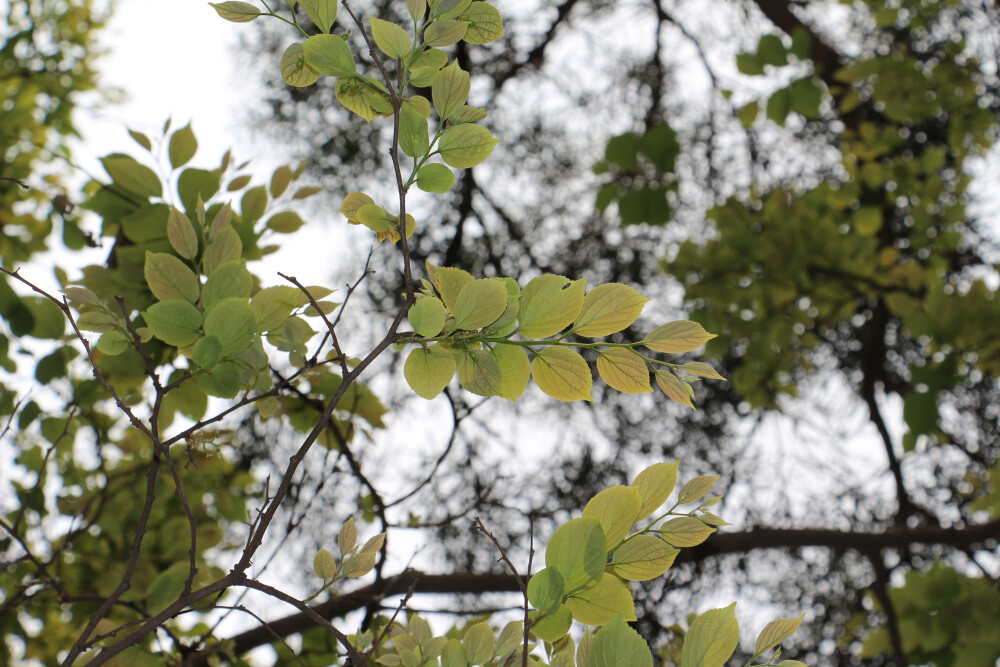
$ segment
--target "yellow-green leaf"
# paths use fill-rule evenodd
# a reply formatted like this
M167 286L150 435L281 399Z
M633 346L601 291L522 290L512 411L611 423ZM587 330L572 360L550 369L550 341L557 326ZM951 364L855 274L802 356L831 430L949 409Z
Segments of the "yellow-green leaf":
M592 400L592 378L590 368L580 354L566 347L548 347L535 353L531 368L532 376L540 389L548 395L561 401Z
M421 336L428 337L437 336L444 328L446 317L446 310L441 300L435 297L425 297L418 300L410 309L407 314L408 320L414 331Z
M470 44L487 44L503 36L502 19L498 10L488 3L476 1L471 3L468 8L458 16L458 20L467 22L469 26L464 36L464 40Z
M449 383L456 370L456 363L451 353L435 344L427 348L417 347L410 352L404 365L404 377L411 388L420 397L429 400L439 395Z
M329 33L332 26L336 18L338 10L338 4L337 0L299 0L299 4L305 11L313 23L324 33Z
M530 628L531 633L543 641L554 642L566 635L572 626L573 617L569 608L564 604L558 607L555 611L544 616L532 618L533 622ZM514 660L512 664L519 665L520 661Z
M348 220L352 224L361 224L357 217L357 211L366 205L374 204L374 200L366 194L359 192L350 192L344 199L342 205L339 210Z
M654 374L657 384L666 395L670 399L679 404L694 409L689 392L689 387L675 376L670 371L662 369L657 369Z
M172 167L176 169L184 165L195 155L197 148L197 140L189 124L174 132L169 142L169 159Z
M690 362L680 366L681 369L693 375L710 379L725 380L727 379L722 376L713 368L707 364L700 362Z
M640 315L645 303L649 300L631 287L617 283L608 283L596 287L586 295L582 309L574 324L574 333L582 336L593 337L605 336L621 331L631 325Z
M703 543L715 530L693 517L682 516L671 519L663 523L658 530L665 541L676 547L691 547Z
M711 610L697 617L692 623L685 637L682 650L681 663L685 667L722 667L730 658L738 645L739 631L735 615L735 602L724 608Z
M208 279L202 289L201 306L207 310L214 302L233 297L249 297L253 287L253 277L246 268L246 262L242 260L236 260L220 265Z
M289 166L284 165L279 167L273 172L269 188L270 192L273 197L278 197L284 193L288 186L295 177L295 174Z
M473 167L479 164L489 157L499 140L493 137L487 129L479 125L469 124L463 124L450 127L444 131L439 140L438 147L443 160L448 165L457 169L465 169Z
M488 661L494 651L495 641L493 631L486 622L481 622L473 625L467 630L462 640L470 664L482 664Z
M607 543L598 520L593 518L580 518L570 520L558 528L550 539L546 548L545 559L546 567L557 567L564 580L566 593L574 592L599 580L604 572L607 560Z
M432 101L442 123L450 118L465 105L470 89L470 79L469 74L460 68L456 60L438 72L432 86Z
M651 535L636 535L623 544L615 551L612 561L612 567L616 575L624 579L632 581L644 581L652 579L661 575L673 564L679 550L667 544L663 540Z
M324 580L328 580L335 576L337 566L335 557L327 549L321 549L316 554L314 558L313 565L314 573Z
M219 3L208 3L215 9L219 16L228 21L235 22L249 22L261 15L261 11L253 5L246 2L242 2L233 0Z
M639 491L641 505L636 521L646 518L662 506L676 485L678 462L670 464L661 462L651 465L638 474L631 485Z
M171 207L167 225L167 234L170 244L179 255L186 259L194 259L197 255L199 245L197 233L187 216L174 207Z
M462 358L458 365L458 376L460 384L468 391L481 396L492 396L499 395L501 386L501 372L495 358L490 352L483 350L470 350Z
M176 299L183 299L194 304L199 298L199 283L197 275L180 259L168 253L153 253L147 251L145 256L144 273L147 284L155 297L160 301L166 301Z
M237 233L231 226L227 226L218 232L213 240L206 249L202 258L202 269L205 275L211 275L220 265L233 261L239 260L242 256L242 243Z
M288 46L282 56L280 63L282 78L286 84L297 87L303 87L311 85L319 79L320 73L313 68L306 62L302 43L297 42Z
M222 357L229 357L240 353L252 343L256 330L256 317L246 298L229 298L221 301L208 312L205 317L204 330L206 335L215 335L222 344Z
M303 226L304 222L296 212L290 211L282 211L270 217L266 224L267 228L277 233L288 234L296 231Z
M340 36L326 34L310 36L303 45L303 51L306 63L315 70L321 74L337 77L351 77L356 74L356 64L348 46Z
M450 313L454 314L456 310L456 304L458 296L463 288L475 280L472 275L461 269L450 267L441 267L437 269L436 276L432 276L432 282Z
M426 164L417 171L417 185L421 190L431 193L442 193L446 192L453 186L455 179L454 173L446 166L438 163Z
M597 369L602 379L611 387L624 393L635 394L652 392L649 377L649 370L646 363L639 354L629 349L616 347L602 350L598 352Z
M199 337L202 320L202 313L188 301L183 299L173 299L156 303L149 307L143 314L146 324L156 337L169 345L181 347L194 343Z
M678 504L686 504L698 500L710 491L719 477L719 475L711 475L709 476L698 476L690 480L683 485L679 493Z
M424 32L424 40L426 45L432 47L443 47L453 45L462 39L465 35L468 27L467 23L454 20L447 20L431 23Z
M626 584L612 574L606 572L596 585L572 596L565 603L577 621L587 625L603 625L608 623L620 614L628 621L636 621L634 601L631 592Z
M667 323L657 328L647 336L642 342L646 347L655 351L667 353L681 353L694 351L716 335L707 333L700 324L687 320L680 320Z
M528 338L544 338L556 334L572 323L582 309L584 299L585 279L572 281L563 276L546 274L532 279L525 287L522 293L518 318L520 325L519 333Z
M599 521L607 542L609 549L613 549L628 535L635 522L641 506L640 492L631 486L618 485L603 490L590 499L583 511L582 516L595 518Z
M134 194L144 198L149 197L159 197L162 193L162 185L159 178L153 170L137 161L132 157L122 154L113 154L100 159L102 164L115 184Z
M513 401L517 400L526 388L531 374L531 366L526 352L523 347L517 345L499 344L494 347L493 352L501 372L501 385L499 395L504 398Z
M352 516L343 525L338 534L338 548L343 557L348 555L355 546L357 539L357 530Z
M343 563L342 574L348 578L357 578L368 574L374 567L376 560L376 553L371 553L359 552L346 559Z
M532 575L527 587L528 600L534 608L546 614L554 613L561 606L565 590L565 583L562 576L556 567L547 567Z
M755 643L754 652L757 654L761 654L777 646L794 633L798 628L806 613L804 613L798 617L782 619L777 619L768 623L759 635Z
M507 294L504 284L500 281L487 278L477 280L464 286L456 297L454 314L455 320L455 328L459 330L476 330L487 326L495 322L506 309L507 303Z
M411 38L403 28L388 21L373 17L370 19L372 35L378 48L389 57L395 59L402 59L410 52Z
M344 107L360 116L369 122L379 115L388 116L392 114L392 107L385 93L372 87L372 79L365 79L357 76L337 79L335 93L338 100Z

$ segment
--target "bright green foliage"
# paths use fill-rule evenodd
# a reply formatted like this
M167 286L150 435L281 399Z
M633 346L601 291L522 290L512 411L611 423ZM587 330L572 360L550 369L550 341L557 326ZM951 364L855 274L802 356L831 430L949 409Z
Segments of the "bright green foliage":
M738 626L735 615L735 602L725 608L711 610L700 615L693 621L685 637L681 661L684 667L722 667L729 659L737 647L739 636Z

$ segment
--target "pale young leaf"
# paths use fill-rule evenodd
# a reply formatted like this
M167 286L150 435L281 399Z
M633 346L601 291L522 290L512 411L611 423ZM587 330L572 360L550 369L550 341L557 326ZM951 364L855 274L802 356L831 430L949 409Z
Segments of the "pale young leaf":
M313 565L314 573L325 581L334 577L337 569L337 565L335 557L326 549L322 549L315 554Z
M233 0L217 3L209 3L216 11L220 17L228 21L235 22L247 22L252 21L261 15L261 11L253 5L246 2L241 2Z
M700 362L690 362L680 366L681 369L687 372L700 377L711 379L726 380L726 378L722 376L713 368L707 364Z
M652 350L665 353L682 353L692 351L700 347L716 336L705 331L701 325L695 322L687 320L680 320L667 323L655 329L642 341L643 345Z
M499 396L512 401L517 400L527 387L531 373L531 366L526 352L523 347L516 345L500 344L494 347L493 352L501 372L501 384Z
M631 486L639 490L641 505L636 521L641 520L653 514L666 500L675 487L679 462L670 464L663 462L651 465L637 475Z
M343 525L338 535L338 547L342 556L347 556L355 546L357 538L357 530L352 516Z
M804 618L805 612L799 616L794 618L777 619L768 623L760 633L755 643L754 650L755 654L761 654L779 645L796 631Z
M635 522L641 506L640 493L634 487L619 485L602 490L589 500L583 511L582 516L596 518L600 524L609 548L613 549L628 535Z
M532 279L523 289L520 303L518 319L520 324L519 332L527 338L544 338L556 334L572 323L583 307L585 283L584 279L573 281L561 275L545 274Z
M681 662L685 667L721 667L726 664L738 645L739 631L735 615L735 602L724 608L711 610L697 617L692 623L685 637L682 653Z
M710 476L698 476L690 480L683 485L679 493L678 504L685 504L696 501L701 498L711 490L715 483L719 479L719 475L712 475Z
M652 392L649 377L649 370L646 363L641 356L629 349L616 347L602 350L598 352L597 369L600 376L611 387L624 393L633 394Z
M568 598L565 604L570 610L575 620L586 625L604 625L620 614L628 621L636 621L634 602L631 591L622 581L612 574L605 572L597 584Z
M580 354L566 347L549 347L536 352L531 367L531 374L539 388L548 395L560 401L592 400L592 378L589 366Z
M631 287L616 283L598 285L586 295L582 309L575 322L573 332L579 335L589 337L601 337L623 330L636 321L648 299Z
M410 37L403 28L388 21L373 17L370 19L372 35L377 46L380 50L392 59L403 59L410 50L411 44Z
M186 259L194 259L197 255L199 245L197 233L186 215L174 207L171 207L167 225L167 233L170 244L179 255Z
M676 547L693 547L705 541L715 530L693 517L682 516L671 519L663 523L658 530L665 541Z
M454 168L459 169L471 168L479 164L489 157L499 140L493 137L487 129L479 125L469 124L462 124L450 127L443 132L438 143L438 148L445 163Z
M689 392L688 386L682 382L668 370L658 369L654 373L657 384L666 395L670 399L679 404L694 409Z
M632 581L644 581L652 579L661 575L672 565L680 550L667 544L663 540L651 535L636 535L624 543L615 551L611 565L615 574L624 579Z
M501 372L495 358L490 352L483 350L471 350L465 353L458 365L458 376L461 386L472 393L483 397L499 395L501 386Z

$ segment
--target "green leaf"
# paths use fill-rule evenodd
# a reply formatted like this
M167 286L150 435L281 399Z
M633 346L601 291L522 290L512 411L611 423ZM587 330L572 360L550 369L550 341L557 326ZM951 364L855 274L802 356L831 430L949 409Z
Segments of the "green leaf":
M456 370L456 363L451 353L436 344L426 348L422 347L417 347L410 352L404 365L404 376L408 384L418 396L430 400L439 395L450 382Z
M383 208L375 204L366 204L357 210L356 214L356 218L359 223L378 233L384 232L392 228L396 223L395 217L391 215Z
M599 521L608 546L611 550L626 537L635 523L641 504L640 494L638 490L629 486L618 485L603 490L590 499L583 511L582 517L592 517Z
M527 589L528 600L533 607L546 614L554 613L561 605L564 595L564 580L558 569L554 567L546 567L530 577Z
M221 264L209 277L202 290L201 305L206 309L216 302L227 298L236 297L248 298L253 290L253 277L246 268L246 262L242 259Z
M566 593L574 592L599 580L604 572L607 558L607 543L598 520L593 518L579 518L570 520L557 529L547 545L545 557L546 567L556 567L563 577Z
M671 567L679 551L655 536L647 535L636 535L624 543L615 551L612 561L612 567L615 574L624 579L632 581L645 581L658 577Z
M468 8L471 4L472 0L431 0L431 5L435 12L436 19L440 21L442 20L453 19Z
M434 107L443 123L464 107L467 100L470 88L470 79L469 74L460 68L456 60L439 72L432 85L432 99Z
M324 33L329 33L332 26L336 19L338 10L338 4L337 0L299 0L299 4L305 11L313 23Z
M806 613L804 613L798 617L782 619L777 619L768 623L760 633L755 643L754 650L755 654L761 654L777 646L794 633L798 628Z
M162 186L159 178L153 170L146 166L141 164L131 157L123 154L113 154L100 159L103 166L116 185L133 194L145 199L149 197L159 197L162 193Z
M266 209L268 200L267 189L262 185L250 189L242 196L240 205L243 221L248 223L255 221L261 217Z
M202 368L209 368L215 365L221 359L222 353L222 342L215 336L205 336L198 340L194 345L192 349L191 359Z
M130 136L138 143L144 148L148 151L152 151L152 145L149 139L144 133L130 129L131 128L126 128Z
M631 485L639 491L641 504L636 520L647 518L663 505L676 485L678 461L671 464L661 463L651 465L638 474Z
M229 1L218 3L208 3L215 9L219 16L228 21L240 23L252 21L261 15L261 11L253 5L246 2L242 2L234 0L227 0Z
M792 101L791 94L788 88L783 88L774 92L768 100L766 107L767 117L780 126L784 126L785 121L792 107Z
M313 566L314 573L325 581L331 579L335 576L337 569L337 565L336 558L327 549L320 549L314 557Z
M303 51L306 63L315 70L321 74L337 77L353 77L356 73L356 64L348 46L343 39L336 35L324 34L308 37L303 46Z
M532 279L525 287L522 293L519 313L520 333L527 338L544 338L556 334L572 323L582 310L584 299L585 280L572 281L562 276L550 274L546 274Z
M777 67L781 67L788 64L786 49L780 37L773 34L762 35L759 42L757 52L761 63Z
M658 530L665 541L676 547L691 547L703 543L715 530L693 517L683 516L671 519L663 523Z
M220 189L220 174L216 172L193 168L188 168L183 170L178 178L177 186L178 194L185 209L190 211L195 209L199 198L203 201L209 201L214 194Z
M543 641L554 642L565 636L569 631L572 625L573 617L569 608L564 603L553 612L540 617L536 616L530 628L532 634Z
M424 41L427 46L432 47L444 47L452 45L463 39L467 31L468 23L454 20L445 20L431 23L424 32Z
M401 109L400 116L399 145L405 154L411 157L418 158L422 157L428 152L430 144L429 140L427 119L410 105L406 105Z
M630 349L617 347L602 350L598 352L597 369L600 376L611 387L624 393L635 394L652 392L649 377L649 369L646 363L640 355Z
M472 393L482 396L492 396L499 395L501 384L501 372L495 358L490 352L483 350L469 350L461 359L458 364L458 376L461 386Z
M715 483L719 479L719 475L712 475L710 476L698 476L690 480L683 485L679 493L678 504L685 504L696 501L701 498L711 490Z
M763 64L757 54L745 53L741 53L736 56L736 64L739 72L748 75L764 75Z
M270 217L266 223L266 227L277 233L288 234L296 231L303 226L304 222L296 212L290 211L282 211Z
M487 278L477 280L464 286L456 297L454 316L456 330L477 330L492 324L503 314L507 306L507 292L503 282Z
M389 57L395 59L404 59L409 52L411 47L411 39L405 29L388 21L373 17L370 20L372 36L378 48Z
M351 224L361 224L357 217L357 212L366 205L370 204L374 204L374 200L366 194L359 192L351 192L345 197L339 210L348 220Z
M426 13L427 5L426 0L406 0L406 4L408 12L414 22L414 23L418 23Z
M463 39L470 44L482 45L492 42L504 36L501 15L495 7L485 2L476 1L471 3L468 8L459 14L458 20L468 23L468 28Z
M531 368L532 376L540 389L548 395L561 401L592 400L592 378L589 366L580 354L566 347L550 347L536 352Z
M448 191L453 186L455 179L454 173L447 166L437 163L426 164L417 171L417 185L422 191L433 193L443 193Z
M574 324L574 333L581 336L592 337L606 336L623 330L636 321L648 299L631 287L617 283L609 283L597 286L586 295L581 311Z
M193 303L199 299L199 283L197 275L182 261L175 256L165 253L153 253L147 251L145 256L144 275L148 286L156 298L161 301L166 301L181 298Z
M527 354L523 347L516 345L500 344L494 347L493 352L501 372L501 383L499 395L504 398L513 401L517 400L527 387L531 372L531 368Z
M156 576L150 584L146 602L149 609L158 611L182 592L184 584L189 572L187 562L178 562Z
M211 276L216 269L223 264L241 259L242 255L242 243L237 233L231 226L227 226L218 232L213 240L206 249L202 258L202 269L205 275Z
M881 209L876 206L862 206L855 211L852 215L852 222L854 229L860 236L867 237L873 236L879 232L884 224L883 214Z
M695 322L687 320L680 320L667 323L655 329L641 341L643 345L652 350L665 353L682 353L692 351L700 347L706 342L716 336L705 331L701 325Z
M487 129L481 126L472 124L463 124L450 127L444 131L439 140L439 150L445 163L454 168L459 169L471 168L479 164L489 157L499 140L493 137Z
M197 148L197 140L191 128L189 124L175 131L171 137L169 144L169 159L172 167L176 169L184 165L195 155Z
M636 621L634 602L630 589L622 581L612 574L604 573L596 585L573 595L565 603L570 610L575 620L586 625L603 625L613 620L616 616L621 615L628 621Z
M730 658L738 645L739 631L735 615L735 602L724 608L711 610L697 617L692 623L685 637L682 652L681 663L685 667L722 667Z
M492 655L495 645L495 639L493 631L486 622L481 622L473 625L467 630L462 640L468 660L470 664L482 664L488 661Z
M755 100L739 108L737 113L742 126L745 128L750 128L754 123L759 113L760 107L759 101Z
M425 297L418 300L408 311L407 318L414 331L421 336L430 337L436 336L443 330L447 315L443 302L435 297Z
M792 45L790 51L793 54L801 61L805 61L809 58L811 50L811 36L809 30L801 26L794 28L792 35Z
M66 317L62 310L53 302L47 298L30 296L21 298L21 303L31 315L30 329L22 332L36 338L56 340L61 337L65 329ZM12 324L12 333L14 328Z
M624 665L631 667L652 667L653 661L650 649L643 638L634 630L627 625L623 615L619 615L598 631L589 647L588 654L588 667L616 667Z
M793 109L808 119L815 119L819 117L823 94L823 89L810 75L793 81L788 88L790 94Z
M202 314L197 308L183 298L158 302L149 307L143 314L146 324L157 338L170 345L181 347L194 343L198 339L202 321Z
M167 224L167 235L171 245L180 256L186 259L194 259L197 255L199 245L197 233L187 216L174 207L171 207Z
M222 357L230 357L237 354L251 345L256 331L256 316L245 298L232 298L221 301L210 310L205 317L204 329L206 336L216 336L222 344Z

